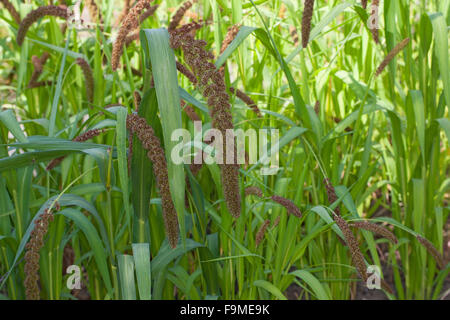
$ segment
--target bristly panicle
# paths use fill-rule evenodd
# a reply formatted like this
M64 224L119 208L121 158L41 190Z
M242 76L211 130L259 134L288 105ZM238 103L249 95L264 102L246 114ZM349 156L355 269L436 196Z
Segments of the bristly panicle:
M297 30L295 26L291 25L290 27L289 25L289 32L293 41L295 47L298 47L299 45L299 38Z
M431 242L427 239L419 235L416 235L417 240L422 244L433 257L435 260L439 269L444 269L445 265L444 259L442 255L441 254Z
M265 220L263 224L261 226L257 232L255 239L255 244L257 248L261 242L264 238L265 233L267 229L270 224L270 220Z
M366 221L358 221L351 224L351 226L356 228L367 230L379 235L380 235L391 241L392 243L396 244L398 243L398 239L396 237L392 232L385 228L379 225Z
M193 5L191 1L185 1L176 12L172 18L168 29L170 31L175 30L178 26L183 18L185 14L192 6Z
M308 44L310 35L311 27L311 23L314 7L314 0L305 0L304 4L304 8L302 20L302 44L303 48L306 48Z
M325 189L326 187L328 201L330 205L334 203L338 200L335 190L333 186L328 178L326 178L324 179ZM334 211L339 215L340 215L340 210L339 206L337 206Z
M254 101L250 97L240 90L232 87L229 88L229 89L232 94L234 94L246 104L258 117L262 117L261 111L259 109Z
M131 0L125 0L122 2L124 2L122 10L118 18L115 23L115 26L117 26L122 22L129 12L131 5Z
M271 198L272 200L285 207L286 208L288 213L293 215L299 218L303 217L302 216L300 209L290 200L283 197L277 195L273 195Z
M75 62L78 66L79 65L83 73L85 79L86 93L89 102L93 104L94 92L94 82L93 73L91 68L89 64L85 59L81 58L77 58Z
M19 24L21 23L20 15L13 5L9 0L0 0L0 1L3 5L8 11L16 23Z
M153 169L160 195L162 204L163 215L166 233L171 247L175 248L178 241L179 229L177 213L171 196L169 182L167 165L164 150L161 146L159 138L155 134L153 128L148 124L144 118L140 117L136 114L132 114L127 117L127 128L134 134L136 134L144 149L148 151L147 155L153 165Z
M177 61L176 62L176 66L178 71L188 78L191 83L195 85L197 84L197 79L195 75L184 65L181 63Z
M146 19L154 14L157 9L158 9L159 5L158 4L156 5L150 6L147 10L142 13L139 18L139 23L142 24Z
M50 6L46 6L40 7L30 12L21 22L18 29L17 36L16 40L19 46L21 46L24 40L26 34L30 26L40 18L47 16L53 16L62 18L67 20L68 15L67 8L60 6L48 5Z
M99 135L104 132L104 130L96 129L91 129L93 130L88 130L82 134L72 139L72 141L77 142L84 142L93 138ZM54 159L47 165L46 169L47 171L51 170L60 164L62 161L66 156L63 156L58 158Z
M246 196L250 195L254 195L257 196L261 198L263 197L263 193L261 189L255 186L250 186L245 189L245 194Z
M206 42L202 40L196 40L191 33L201 28L199 23L194 22L183 26L170 32L170 43L172 48L177 49L181 48L184 54L185 61L197 79L196 85L202 94L206 98L210 111L213 128L218 129L225 138L227 135L227 129L234 130L231 113L230 97L226 91L226 87L222 74L210 60L214 59L214 55L210 52L205 50ZM241 209L241 200L239 188L239 166L235 160L233 164L224 164L220 165L222 179L223 191L228 209L235 218L239 217ZM227 159L226 139L223 139L223 159ZM236 159L236 146L234 146L234 154Z
M234 25L233 25L229 28L225 37L222 43L220 50L220 54L222 54L231 43L234 39L238 33L240 29L240 25L236 24Z
M53 220L54 216L50 210L46 209L34 222L34 228L31 233L28 242L25 247L26 251L24 258L25 262L24 270L25 274L25 279L24 284L26 292L26 300L40 300L40 291L38 283L39 277L39 267L40 251L44 245L44 237L48 231L49 223ZM56 204L55 206L56 210L58 207Z
M140 19L141 12L145 9L149 9L151 0L139 0L134 7L130 9L127 15L123 21L119 30L116 40L114 41L112 53L111 64L113 70L115 71L119 66L120 58L123 52L123 47L126 41L127 36L130 32L139 27Z
M357 241L347 222L340 216L333 212L333 218L337 225L340 229L344 235L348 247L349 247L352 259L353 264L356 268L362 280L365 281L367 280L366 265L364 261L364 258L361 252Z
M405 38L392 49L381 63L377 69L376 72L376 76L379 76L387 66L395 57L400 52L407 46L410 40L409 38Z

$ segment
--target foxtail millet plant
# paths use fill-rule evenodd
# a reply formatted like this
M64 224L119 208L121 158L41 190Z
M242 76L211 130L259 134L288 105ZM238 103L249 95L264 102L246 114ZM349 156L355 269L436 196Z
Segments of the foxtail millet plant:
M314 7L314 0L305 0L304 3L304 7L302 19L302 44L303 48L306 48L308 44L310 35L311 27L311 23Z
M236 24L228 28L228 30L224 39L221 46L220 50L220 54L222 54L235 38L238 33L240 29L240 25Z
M161 146L159 138L155 134L153 128L147 123L145 119L136 114L132 114L128 116L126 121L128 129L134 134L136 134L141 143L143 148L147 150L147 155L153 165L153 171L156 178L156 183L158 187L161 198L163 215L166 233L169 243L172 248L176 247L178 241L179 231L178 218L172 198L169 185L168 172L164 150Z
M242 91L233 87L230 87L229 89L232 94L234 94L246 104L258 117L262 117L261 111L259 109L254 101L246 94Z
M38 79L40 75L41 75L43 71L43 67L45 63L50 56L49 52L44 52L40 58L37 56L32 56L32 61L34 68L30 79L27 88L34 88L45 85L50 85L52 81L42 81L38 82Z
M17 36L16 40L19 46L21 46L24 40L26 34L31 25L39 19L45 16L52 16L59 17L65 19L69 18L68 17L67 7L50 5L46 6L40 7L30 12L21 22L18 29Z

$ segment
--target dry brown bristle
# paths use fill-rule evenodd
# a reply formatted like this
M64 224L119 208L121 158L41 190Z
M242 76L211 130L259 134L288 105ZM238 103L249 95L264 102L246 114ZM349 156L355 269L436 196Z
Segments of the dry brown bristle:
M270 223L270 220L265 220L263 224L261 226L257 232L255 239L255 246L258 247L260 243L261 243L264 238L265 233Z
M15 8L11 2L7 0L0 0L0 1L6 9L10 14L17 24L21 24L19 23L21 22L20 15Z
M433 257L435 260L440 270L444 269L445 265L443 256L441 254L431 242L427 239L419 235L416 235L417 240L422 244Z
M47 6L40 7L30 12L21 22L18 29L17 36L16 40L19 46L21 46L24 40L26 34L30 26L40 18L46 16L53 16L62 18L67 20L68 15L67 10L65 7L51 5Z
M256 104L250 97L240 90L232 87L229 88L230 92L234 94L246 104L258 117L262 117L262 115L259 109Z
M376 76L379 76L390 62L395 58L395 56L407 46L410 40L409 38L406 38L403 40L394 47L385 58L379 66L376 71Z
M365 221L359 221L351 224L351 226L357 228L367 230L380 235L386 238L395 244L399 243L396 237L392 232L385 228L379 225Z
M302 20L302 44L303 48L306 48L308 44L310 35L311 27L311 22L313 13L314 5L314 0L305 0L304 4L304 8Z
M283 197L276 195L274 195L270 198L274 201L278 203L286 208L288 213L300 218L302 217L300 209L290 200Z
M135 133L142 144L142 147L148 151L147 155L153 165L153 171L156 178L156 183L159 190L162 204L163 215L166 233L171 247L175 248L178 241L179 229L177 213L171 196L167 165L164 149L161 146L160 140L155 134L153 128L148 124L144 118L140 117L136 114L132 114L127 117L127 127L134 135Z

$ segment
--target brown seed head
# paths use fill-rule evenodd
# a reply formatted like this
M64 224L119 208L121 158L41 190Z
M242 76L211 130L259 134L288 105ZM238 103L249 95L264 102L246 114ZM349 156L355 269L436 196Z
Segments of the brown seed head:
M417 240L422 244L433 257L435 260L440 270L444 269L445 265L443 256L441 254L431 242L427 239L419 235L416 235Z
M30 26L40 18L46 16L53 16L62 18L67 20L68 14L67 10L65 7L51 5L47 6L40 7L32 11L21 21L17 34L17 42L20 47L23 42L25 36Z
M15 8L11 2L7 0L0 0L0 1L8 11L17 24L21 24L19 23L21 22L20 15Z
M361 229L367 230L380 235L386 238L395 244L399 243L396 237L392 232L385 228L379 225L365 221L359 221L351 224L351 226L356 228Z
M283 197L276 195L274 195L270 198L274 201L278 203L286 208L288 213L300 218L302 217L300 209L290 200Z
M311 27L311 22L313 13L314 5L314 0L305 0L304 4L304 8L302 20L302 44L303 48L306 48L308 44L310 35Z
M264 238L265 233L270 223L270 220L265 220L264 222L259 229L256 235L255 240L255 244L257 248L261 242Z
M86 93L89 102L91 103L93 102L94 94L94 82L93 73L91 68L89 64L85 59L81 58L77 58L75 62L76 62L77 66L78 64L82 70L85 79Z
M379 66L376 71L376 76L379 76L394 57L407 46L410 40L409 38L406 38L403 40L394 47L388 54Z
M234 39L238 33L240 28L240 25L236 24L234 25L232 25L228 30L224 40L223 40L220 51L220 54L222 54L231 43Z
M250 186L245 189L245 194L246 196L250 195L254 195L257 196L261 198L263 197L263 193L261 189L255 186Z
M161 146L159 138L155 134L153 128L148 124L144 118L140 117L136 114L132 114L127 117L127 127L132 133L137 135L138 138L141 142L143 147L148 151L147 156L152 161L154 174L156 178L156 183L158 187L161 198L164 222L167 237L172 248L175 248L178 242L179 230L177 213L171 196L168 175L167 165L164 150Z
M230 92L234 94L246 104L247 104L249 108L251 108L254 113L259 117L262 117L261 111L259 109L256 104L250 97L240 90L232 87L229 88Z
M180 22L183 18L187 10L189 10L192 6L192 2L190 1L185 1L176 12L172 18L170 23L169 26L168 30L171 31L176 29L180 23Z

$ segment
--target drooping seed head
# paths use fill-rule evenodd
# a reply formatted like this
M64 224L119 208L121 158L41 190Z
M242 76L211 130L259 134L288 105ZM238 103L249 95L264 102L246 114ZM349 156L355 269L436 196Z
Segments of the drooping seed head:
M187 1L183 3L173 16L169 25L169 31L174 30L177 28L184 16L187 10L188 10L192 7L192 3L191 1Z
M276 195L274 195L270 198L274 201L278 203L286 208L288 213L293 215L299 218L303 217L302 216L300 209L290 200L283 197Z
M236 24L234 25L233 25L229 28L225 37L222 43L220 51L220 54L222 54L235 38L238 33L240 29L240 25Z
M386 238L395 244L399 243L398 242L398 239L396 237L392 232L385 228L379 225L365 221L358 221L351 224L351 226L355 228L367 230L380 235Z
M441 254L433 244L427 239L419 235L416 235L417 240L422 244L433 257L435 260L440 270L444 269L445 265L443 256Z
M270 224L270 220L265 220L263 224L261 226L257 232L255 239L255 244L257 248L261 242L264 238L265 233L267 229Z
M8 11L17 24L21 24L19 23L21 22L20 15L15 8L12 3L8 0L0 0L0 1Z
M398 53L402 51L408 44L410 40L409 38L406 38L403 40L394 47L388 54L379 66L376 71L376 76L379 76L390 62L396 57Z
M240 90L232 87L229 88L229 89L231 93L235 94L238 98L242 100L248 106L258 117L262 117L261 111L259 109L254 101L246 94Z
M261 189L255 186L250 186L245 189L245 195L253 195L257 196L261 198L263 197L263 193Z
M21 46L24 40L26 34L30 26L40 18L47 16L53 16L62 18L67 20L68 15L67 8L59 6L50 5L46 6L40 7L30 12L21 22L18 29L17 36L16 40L19 46Z
M91 103L93 102L94 94L94 82L93 73L91 68L89 64L85 59L81 58L77 58L75 62L76 62L77 66L78 64L82 70L85 79L86 93L89 102Z

